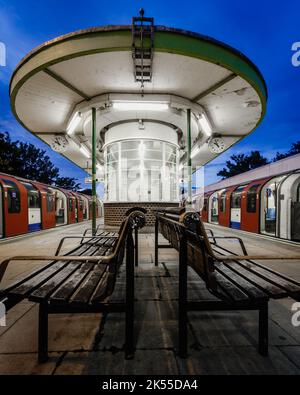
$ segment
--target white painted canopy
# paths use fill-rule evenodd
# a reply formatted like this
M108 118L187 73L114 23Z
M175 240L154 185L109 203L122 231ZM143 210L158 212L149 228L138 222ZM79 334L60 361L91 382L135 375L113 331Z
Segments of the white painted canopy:
M87 158L79 149L82 143L89 151L91 142L91 107L97 107L97 135L99 147L98 162L102 161L102 147L105 142L106 131L123 122L136 124L140 119L144 122L160 122L178 134L178 144L183 148L186 142L187 124L186 108L192 108L192 141L198 152L193 158L193 165L202 165L217 157L208 148L209 135L202 130L198 117L204 114L210 122L213 135L222 135L226 149L254 130L264 116L267 97L267 91L263 78L257 68L241 53L215 40L193 33L159 26L155 27L154 41L153 73L151 82L146 82L142 93L140 83L135 82L133 71L131 26L109 26L75 32L50 41L35 49L19 64L12 77L10 89L12 108L17 118L22 125L50 145L56 135L65 135L68 143L63 155L84 169L87 164ZM124 111L114 108L113 103L122 101L138 101L164 103L169 107L163 111L136 110ZM78 113L82 116L72 135L66 133L71 121ZM142 128L139 137L144 137Z

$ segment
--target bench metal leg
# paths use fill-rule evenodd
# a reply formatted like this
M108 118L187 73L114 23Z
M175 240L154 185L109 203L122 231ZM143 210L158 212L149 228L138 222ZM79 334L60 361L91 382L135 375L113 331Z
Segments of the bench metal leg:
M136 228L135 231L135 241L134 245L135 243L134 249L135 247L135 266L138 267L138 228Z
M47 361L48 357L48 307L47 303L40 303L39 308L39 318L38 339L38 359L39 363L42 363Z
M158 266L158 221L156 218L155 225L155 266Z
M134 354L134 246L132 234L130 231L127 237L126 250L126 307L125 330L125 358L129 359L133 358Z
M264 356L268 356L268 302L265 302L259 309L259 353Z
M178 333L179 337L178 342L178 353L181 358L186 358L187 354L187 292L187 250L186 239L183 235L180 243L179 264L179 280L178 309Z

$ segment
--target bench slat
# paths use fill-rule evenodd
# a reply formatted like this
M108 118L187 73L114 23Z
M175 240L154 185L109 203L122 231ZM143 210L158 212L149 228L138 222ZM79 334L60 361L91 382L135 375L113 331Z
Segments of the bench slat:
M261 299L259 298L264 299L268 297L268 295L250 282L232 270L221 263L217 263L215 264L216 270L217 270L231 281L237 286L241 288L245 293L249 295L250 298Z
M94 269L84 281L81 286L77 291L70 301L72 303L81 304L85 304L89 303L90 300L105 271L107 267L107 265L103 264L97 264L95 268Z
M96 289L91 298L90 301L91 304L96 304L102 301L108 296L109 296L111 283L112 282L115 275L107 270L105 270L100 280L97 285Z
M227 294L232 301L237 302L245 301L249 300L249 296L237 287L229 280L220 273L216 272L215 271L215 276L217 283L218 287L219 285L223 292L223 293Z
M71 277L66 280L55 292L51 297L51 301L56 302L61 302L66 301L75 293L77 289L88 274L93 269L93 265L88 263L84 265L74 272ZM111 246L114 242L114 240L106 239L105 246L102 244L100 248L94 245L90 251L91 256L96 255L105 255L109 254L111 250Z
M78 269L84 265L81 263L79 264L75 262L69 262L65 268L52 277L46 282L40 286L33 292L28 296L29 300L34 301L40 301L45 299L49 297L53 292L57 290L60 285L65 281Z
M52 295L50 300L56 302L67 302L68 300L80 285L82 282L93 269L93 265L89 263L84 263L81 267L74 272L68 279L68 280L63 283L56 292Z
M37 275L24 282L20 285L13 289L9 291L9 296L21 296L25 297L49 279L60 271L66 266L68 265L68 262L57 262L52 265L52 266L41 272Z
M240 260L239 264L248 270L254 272L258 275L267 280L274 283L285 290L290 293L300 293L300 287L295 284L284 279L262 268L255 265L255 262L241 261Z
M225 264L229 269L234 271L239 275L243 277L254 285L261 289L262 291L266 293L270 296L276 299L282 298L287 296L287 293L281 288L273 284L259 276L255 273L249 271L244 268L236 262L232 262L229 264L226 262Z

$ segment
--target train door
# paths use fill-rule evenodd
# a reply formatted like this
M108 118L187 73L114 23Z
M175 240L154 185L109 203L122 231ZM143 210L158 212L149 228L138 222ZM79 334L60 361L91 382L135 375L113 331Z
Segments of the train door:
M60 226L66 224L67 224L67 200L66 196L61 190L55 189L55 212L56 222L56 226Z
M297 187L296 201L292 203L291 218L292 222L291 227L291 239L296 241L300 241L300 180Z
M28 218L27 199L27 195L26 188L17 180L11 177L5 175L5 179L4 177L0 179L0 183L2 191L2 233L3 237L9 237L27 233L28 231Z
M77 210L77 222L82 222L84 218L83 214L84 208L84 202L82 197L78 194L76 194Z
M265 184L261 191L261 232L272 236L276 236L277 216L277 208L278 202L277 198L278 192L278 188L281 182L285 176L276 177L272 178L269 182Z
M286 176L286 177L280 184L278 192L279 199L278 206L279 213L278 224L278 231L277 236L287 239L292 240L300 240L300 172L293 172Z
M209 197L209 222L218 224L219 212L219 191L215 192Z
M0 185L0 238L3 238L4 236L4 227L3 204L3 190L1 184Z
M231 197L231 203L230 208L231 206L230 213L230 227L236 229L241 229L241 205L242 193L244 189L247 186L243 185L238 187L232 192Z
M31 232L37 231L41 229L41 199L40 192L30 183L25 182L21 182L25 187L27 189L28 211L28 231Z
M88 220L89 218L89 200L86 198L88 197L82 196L83 206L83 220Z
M68 224L72 224L76 222L76 199L71 193L66 191L68 204Z

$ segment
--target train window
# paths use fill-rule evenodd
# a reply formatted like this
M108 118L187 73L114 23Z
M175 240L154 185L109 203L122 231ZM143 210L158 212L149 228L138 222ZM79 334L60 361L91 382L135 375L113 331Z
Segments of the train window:
M224 191L221 193L220 202L220 212L224 213L226 210L226 191Z
M21 210L21 206L20 193L19 189L16 184L12 181L6 179L2 181L4 181L7 188L8 206L8 212L11 213L19 213Z
M252 185L254 186L250 187L247 193L247 212L251 213L255 213L257 208L257 199L256 197L257 193L257 189L258 189L260 185Z
M51 193L47 193L46 199L47 207L47 212L53 212L55 209L55 199L53 194Z
M38 192L36 191L28 191L28 208L40 208L40 197Z
M69 210L72 212L74 209L73 199L71 198L69 198Z

